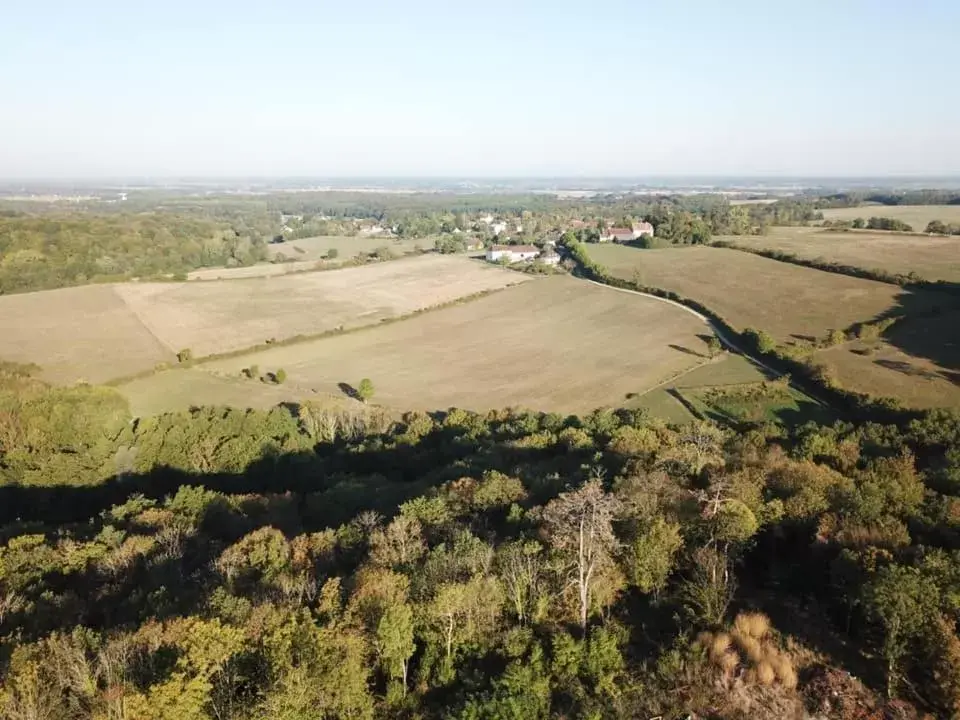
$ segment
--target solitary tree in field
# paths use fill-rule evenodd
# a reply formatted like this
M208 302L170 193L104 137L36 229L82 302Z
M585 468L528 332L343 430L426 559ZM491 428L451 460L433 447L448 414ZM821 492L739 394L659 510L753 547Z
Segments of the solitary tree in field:
M283 368L279 368L275 374L275 379L277 384L283 384L287 378L287 373Z
M337 248L330 248L326 254L326 259L335 259L339 256L339 252Z
M706 343L708 353L711 358L716 357L722 350L722 345L719 338L715 335L709 337Z
M373 397L374 393L374 387L372 381L367 378L363 378L356 389L356 394L358 399L365 403Z
M193 357L191 349L183 349L177 353L177 359L179 363L185 364L191 362Z

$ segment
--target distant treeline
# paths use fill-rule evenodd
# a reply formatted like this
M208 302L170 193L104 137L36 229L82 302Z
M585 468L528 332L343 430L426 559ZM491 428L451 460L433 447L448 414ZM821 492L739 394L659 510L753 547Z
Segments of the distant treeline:
M955 205L960 204L960 191L927 189L923 190L895 192L883 191L855 191L832 194L817 198L817 205L822 208L840 208L855 207L868 203L876 203L889 206L906 205Z
M265 243L260 237L245 235L227 225L212 220L179 216L167 213L98 215L77 213L67 216L26 216L0 217L0 294L46 289L89 283L125 280L132 278L159 278L181 275L198 267L250 264L266 258Z

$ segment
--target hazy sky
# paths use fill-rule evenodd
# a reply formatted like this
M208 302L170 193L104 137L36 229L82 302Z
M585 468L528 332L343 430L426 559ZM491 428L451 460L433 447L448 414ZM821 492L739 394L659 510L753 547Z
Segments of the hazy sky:
M960 101L956 47L960 0L811 0L801 3L736 0L487 0L480 2L441 0L167 0L163 2L10 0L0 17L0 177L314 175L951 174L960 174Z

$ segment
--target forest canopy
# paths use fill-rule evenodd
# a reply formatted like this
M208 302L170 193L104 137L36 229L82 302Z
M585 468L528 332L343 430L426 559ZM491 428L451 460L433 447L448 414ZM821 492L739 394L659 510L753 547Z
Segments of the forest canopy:
M393 420L369 404L349 413L306 404L263 411L208 407L133 422L120 396L105 387L50 388L30 378L30 368L6 365L0 396L0 718L419 718L678 717L690 713L721 718L798 717L803 711L833 717L919 717L918 710L952 718L960 704L960 645L956 625L960 587L960 415L938 411L899 425L717 426L704 421L670 427L637 411L601 410L579 418L525 411L410 413Z

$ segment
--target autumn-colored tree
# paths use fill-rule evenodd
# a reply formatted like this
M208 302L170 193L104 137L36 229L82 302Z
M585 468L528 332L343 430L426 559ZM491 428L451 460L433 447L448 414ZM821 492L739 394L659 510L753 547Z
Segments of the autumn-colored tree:
M577 590L579 605L579 620L582 628L586 629L591 603L591 593L598 569L612 562L620 544L613 530L613 523L621 507L620 502L614 495L606 493L599 478L592 478L579 489L563 493L547 505L543 512L543 525L552 547L566 562L569 574Z

